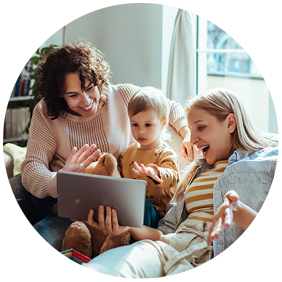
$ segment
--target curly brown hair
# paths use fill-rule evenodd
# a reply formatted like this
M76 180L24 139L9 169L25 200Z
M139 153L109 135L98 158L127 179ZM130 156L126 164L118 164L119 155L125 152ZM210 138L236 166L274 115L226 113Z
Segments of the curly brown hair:
M40 98L45 100L47 107L47 114L52 117L52 120L65 115L69 109L67 104L63 96L66 92L65 85L65 74L72 73L78 72L81 80L81 89L85 90L85 79L87 78L98 87L100 94L99 107L103 107L108 96L108 88L110 76L111 73L109 64L105 61L103 53L93 46L88 42L86 43L79 41L74 42L74 43L57 48L47 55L38 67L36 75L36 81L38 89L38 95Z

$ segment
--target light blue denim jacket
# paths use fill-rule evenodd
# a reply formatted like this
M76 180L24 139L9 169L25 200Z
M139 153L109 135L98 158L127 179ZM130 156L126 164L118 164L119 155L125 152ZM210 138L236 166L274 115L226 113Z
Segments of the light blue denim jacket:
M224 172L218 179L214 185L213 190L214 211L216 211L223 201L223 198L229 190L235 190L238 194L241 202L242 202L254 210L259 212L268 194L275 172L278 154L278 147L268 147L252 153L245 153L238 150L233 153L228 160L228 165ZM184 204L184 193L176 203L174 198L168 203L166 216L160 220L158 228L160 230L165 234L172 233L176 230L180 223L187 218L188 214ZM224 230L217 240L213 240L213 249L215 257L231 245L243 232L243 230L233 222L229 229L225 228ZM199 167L196 171L191 181L188 185L201 173L205 170L211 167L204 158L199 163Z

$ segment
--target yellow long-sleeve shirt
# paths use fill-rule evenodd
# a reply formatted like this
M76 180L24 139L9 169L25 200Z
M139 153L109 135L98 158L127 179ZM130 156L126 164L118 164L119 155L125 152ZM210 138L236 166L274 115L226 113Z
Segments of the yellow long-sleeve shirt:
M146 196L150 201L157 212L162 218L165 214L166 206L174 194L179 179L178 164L178 157L171 147L164 142L156 148L149 150L141 150L139 143L136 142L129 146L122 154L119 161L119 164L122 177L135 179L139 179L147 181L147 189ZM139 165L143 164L146 166L152 166L158 171L158 175L163 181L163 183L158 183L149 177L139 176L133 173L132 169L134 161Z

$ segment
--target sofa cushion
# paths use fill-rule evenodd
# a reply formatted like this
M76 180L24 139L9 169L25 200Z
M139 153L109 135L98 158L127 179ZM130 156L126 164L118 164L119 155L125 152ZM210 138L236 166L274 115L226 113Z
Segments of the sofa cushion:
M272 133L263 132L261 133L263 137L269 141L269 146L274 147L278 146L279 139L278 138L278 134Z
M4 151L4 158L6 170L8 178L14 177L13 176L13 160L12 156Z

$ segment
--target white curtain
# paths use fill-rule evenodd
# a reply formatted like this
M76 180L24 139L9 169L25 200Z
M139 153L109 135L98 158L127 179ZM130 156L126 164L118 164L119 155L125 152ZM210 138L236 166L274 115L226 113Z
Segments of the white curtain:
M187 99L196 95L196 46L194 34L194 27L192 19L192 15L187 11L179 9L176 17L175 22L174 29L172 37L170 53L168 74L167 91L167 97L171 100L175 100L183 105L186 103Z

